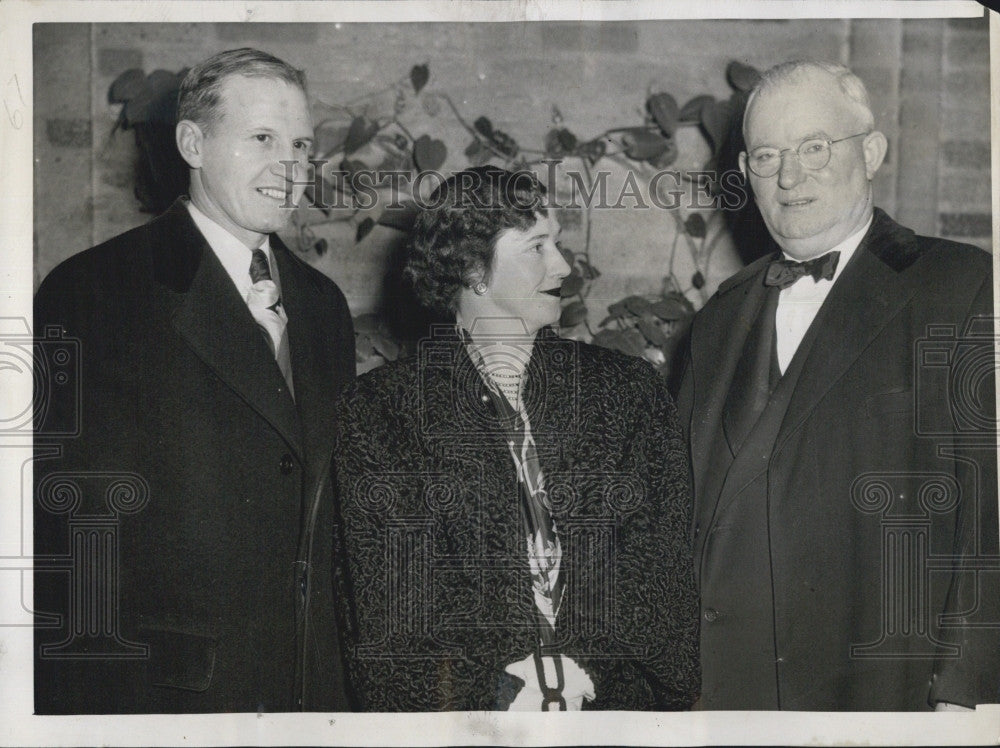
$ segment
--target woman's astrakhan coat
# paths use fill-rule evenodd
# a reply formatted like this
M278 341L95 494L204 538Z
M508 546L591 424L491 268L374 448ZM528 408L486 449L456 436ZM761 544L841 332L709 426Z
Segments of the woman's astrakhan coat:
M340 491L342 564L336 575L341 600L353 600L345 630L348 671L361 708L371 711L485 710L506 708L523 683L504 668L532 654L539 637L514 463L490 394L453 327L422 341L417 356L381 367L362 378L342 397L334 465ZM596 699L583 708L630 710L687 709L699 694L697 598L692 574L688 465L673 406L662 380L645 361L559 337L544 329L533 346L523 397L561 544L565 588L556 623L557 651L582 666L593 682Z

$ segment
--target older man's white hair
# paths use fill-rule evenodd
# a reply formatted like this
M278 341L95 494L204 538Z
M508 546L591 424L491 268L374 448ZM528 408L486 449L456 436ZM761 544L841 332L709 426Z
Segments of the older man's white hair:
M875 119L871 107L869 94L863 81L848 68L842 65L819 60L793 60L776 65L766 70L752 90L744 113L743 130L745 139L748 118L754 101L757 96L780 85L810 72L825 74L833 78L854 109L864 130L874 130Z

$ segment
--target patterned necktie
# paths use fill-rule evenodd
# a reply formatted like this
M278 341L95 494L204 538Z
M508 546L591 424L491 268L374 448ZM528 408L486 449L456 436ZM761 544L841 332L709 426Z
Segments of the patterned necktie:
M822 279L832 280L838 264L840 255L839 251L834 251L804 262L784 259L774 261L768 266L764 282L765 286L776 286L781 289L788 288L801 278L807 275L811 275L816 282Z
M249 272L252 281L252 285L247 299L247 303L251 313L258 324L262 328L291 394L294 399L290 355L286 326L286 321L281 309L280 292L271 277L267 256L260 248L253 250Z

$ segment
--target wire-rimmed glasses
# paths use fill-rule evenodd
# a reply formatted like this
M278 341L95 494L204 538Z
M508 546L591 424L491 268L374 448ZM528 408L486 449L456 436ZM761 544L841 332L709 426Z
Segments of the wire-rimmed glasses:
M836 143L867 135L871 131L866 131L842 138L837 139L817 138L808 138L804 140L794 149L790 148L780 149L770 146L760 146L746 154L746 160L747 166L752 173L761 178L768 178L778 173L781 167L782 157L786 152L794 152L803 167L810 170L818 170L823 168L829 163L831 156L831 146Z

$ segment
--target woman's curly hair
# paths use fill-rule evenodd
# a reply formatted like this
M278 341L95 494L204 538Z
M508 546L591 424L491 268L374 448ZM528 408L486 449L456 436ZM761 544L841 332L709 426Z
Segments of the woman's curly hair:
M508 228L527 230L538 220L538 214L546 212L545 189L534 174L525 171L514 172L486 165L458 172L440 184L423 204L415 220L408 259L404 271L421 303L439 313L452 314L456 311L460 289L488 279L493 262L497 237Z

